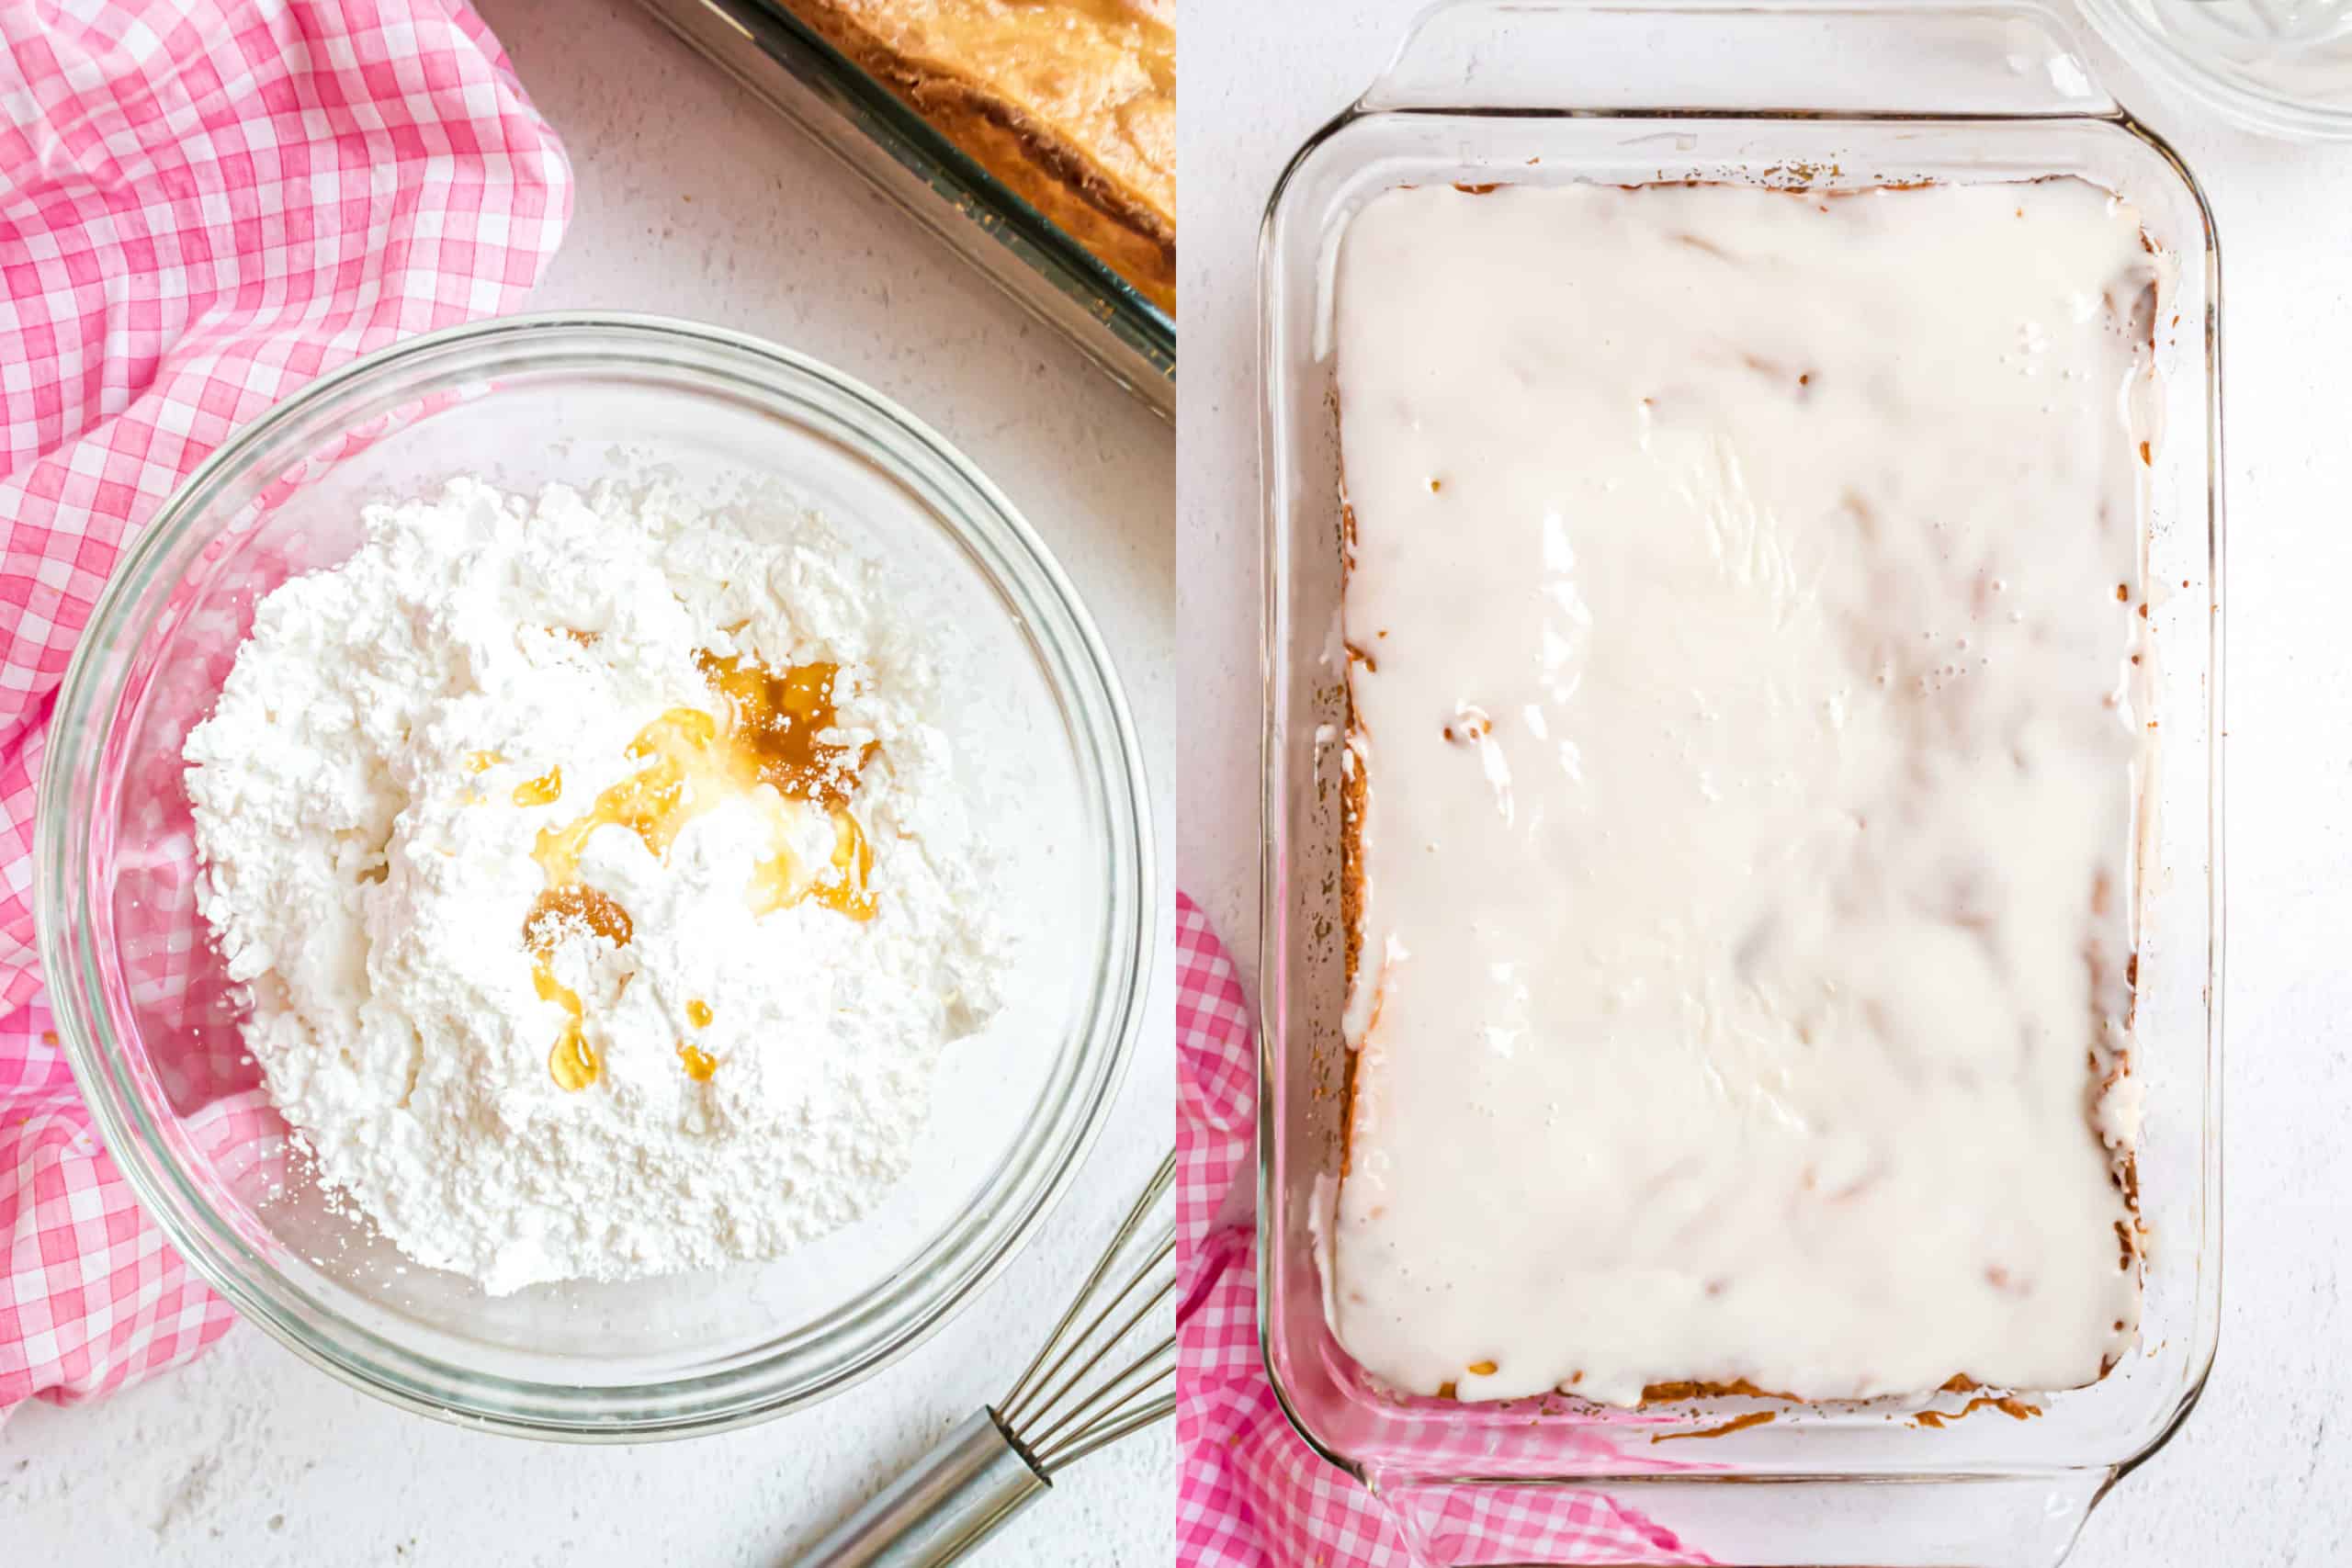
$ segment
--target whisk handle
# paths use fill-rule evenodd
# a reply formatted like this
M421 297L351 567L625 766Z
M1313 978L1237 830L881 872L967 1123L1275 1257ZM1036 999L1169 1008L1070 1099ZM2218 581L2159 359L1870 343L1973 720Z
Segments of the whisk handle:
M793 1568L944 1568L974 1548L1050 1484L1015 1446L992 1411L983 1407L957 1426L939 1445L797 1559Z

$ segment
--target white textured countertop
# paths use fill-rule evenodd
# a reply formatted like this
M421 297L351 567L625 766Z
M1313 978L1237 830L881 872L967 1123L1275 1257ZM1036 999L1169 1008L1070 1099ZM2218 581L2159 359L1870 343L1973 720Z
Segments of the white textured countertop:
M1165 941L1152 1018L1116 1112L1073 1193L980 1303L893 1368L833 1403L738 1434L665 1445L569 1450L461 1431L392 1409L335 1383L242 1325L197 1364L77 1410L28 1404L0 1427L0 1564L329 1567L345 1564L744 1564L768 1568L847 1510L1023 1367L1172 1134L1171 998ZM580 182L575 221L535 307L616 307L698 318L774 339L863 378L942 430L1006 491L1056 552L1094 615L1124 678L1152 770L1164 875L1173 832L1172 434L800 133L763 108L624 0L480 0L531 93L565 138ZM973 1561L986 1564L1158 1564L1170 1560L1171 1435L1166 1427L1088 1461Z
M2352 1428L2344 1418L2345 1345L2352 1334L2343 1217L2352 1210L2352 1167L2340 1157L2352 1068L2340 1044L2352 998L2342 934L2352 928L2352 829L2340 806L2352 781L2352 658L2339 640L2352 570L2352 146L2301 149L2220 130L2116 74L2113 89L2176 144L2213 204L2224 257L2228 487L2228 1030L2224 1315L2218 1365L2188 1427L2094 1512L2070 1568L2187 1564L2252 1568L2352 1562ZM1347 8L1186 0L1182 129L1183 486L1179 509L1179 607L1186 636L1183 795L1178 859L1181 885L1204 905L1255 981L1260 710L1255 250L1263 205L1291 152L1369 83L1424 0L1366 0Z

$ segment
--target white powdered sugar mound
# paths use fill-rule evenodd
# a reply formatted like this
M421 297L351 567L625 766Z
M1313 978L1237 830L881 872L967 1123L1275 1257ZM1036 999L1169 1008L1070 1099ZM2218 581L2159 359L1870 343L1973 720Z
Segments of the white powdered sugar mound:
M916 630L894 623L875 579L817 519L781 504L705 512L665 491L547 490L533 502L460 479L435 501L368 509L367 544L344 565L291 581L266 597L211 717L189 735L185 752L204 874L198 898L232 979L251 988L245 1039L277 1105L328 1180L417 1262L468 1273L496 1293L544 1280L654 1274L773 1256L865 1215L910 1166L939 1051L993 1012L1006 955L943 734L922 719L933 677ZM646 765L629 748L649 724L678 707L723 708L696 660L704 654L768 666L835 662L839 744L876 743L848 807L872 845L873 918L860 922L812 897L759 915L745 889L770 847L770 818L748 796L691 817L662 856L617 822L588 835L576 875L628 912L633 931L624 946L575 923L553 947L548 968L578 998L600 1076L582 1089L562 1087L549 1066L568 1012L540 993L524 929L548 881L534 845ZM560 799L520 805L515 786L560 770ZM707 1080L687 1070L684 1043L706 1055Z

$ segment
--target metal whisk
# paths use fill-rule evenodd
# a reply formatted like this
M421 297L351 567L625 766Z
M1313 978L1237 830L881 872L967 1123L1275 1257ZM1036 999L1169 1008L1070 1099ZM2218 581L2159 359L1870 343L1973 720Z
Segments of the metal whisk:
M1175 1337L1171 1313L1162 1317L1175 1287L1171 1152L1145 1189L1045 1344L1000 1404L977 1410L918 1462L801 1557L795 1568L941 1568L967 1553L1080 1460L1167 1417L1174 1408Z

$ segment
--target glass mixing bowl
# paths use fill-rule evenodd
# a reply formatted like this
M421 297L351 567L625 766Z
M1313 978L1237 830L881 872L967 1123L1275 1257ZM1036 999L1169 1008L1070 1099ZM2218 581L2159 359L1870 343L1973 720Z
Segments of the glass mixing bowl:
M570 1439L632 1440L724 1429L808 1404L870 1374L944 1323L1009 1260L1070 1179L1108 1108L1142 1017L1156 906L1141 756L1121 690L1095 629L1055 561L1003 495L939 436L873 391L796 355L717 329L640 317L563 315L485 322L403 343L317 382L232 437L163 506L97 604L58 694L40 789L36 852L40 951L63 1045L106 1141L149 1212L197 1270L244 1315L334 1375L406 1407L496 1429ZM186 732L207 714L260 597L289 576L341 561L359 544L363 503L429 494L456 474L480 474L510 490L653 478L716 502L746 486L783 486L880 566L895 604L928 629L943 675L933 720L954 739L977 829L1003 855L1007 927L1023 934L1004 1014L944 1055L917 1168L867 1220L775 1261L706 1274L537 1286L504 1298L406 1259L312 1179L236 1037L239 1008L194 905L195 852L180 756Z
M2095 27L2121 55L2192 102L2249 130L2285 140L2352 140L2352 0L2078 0Z

